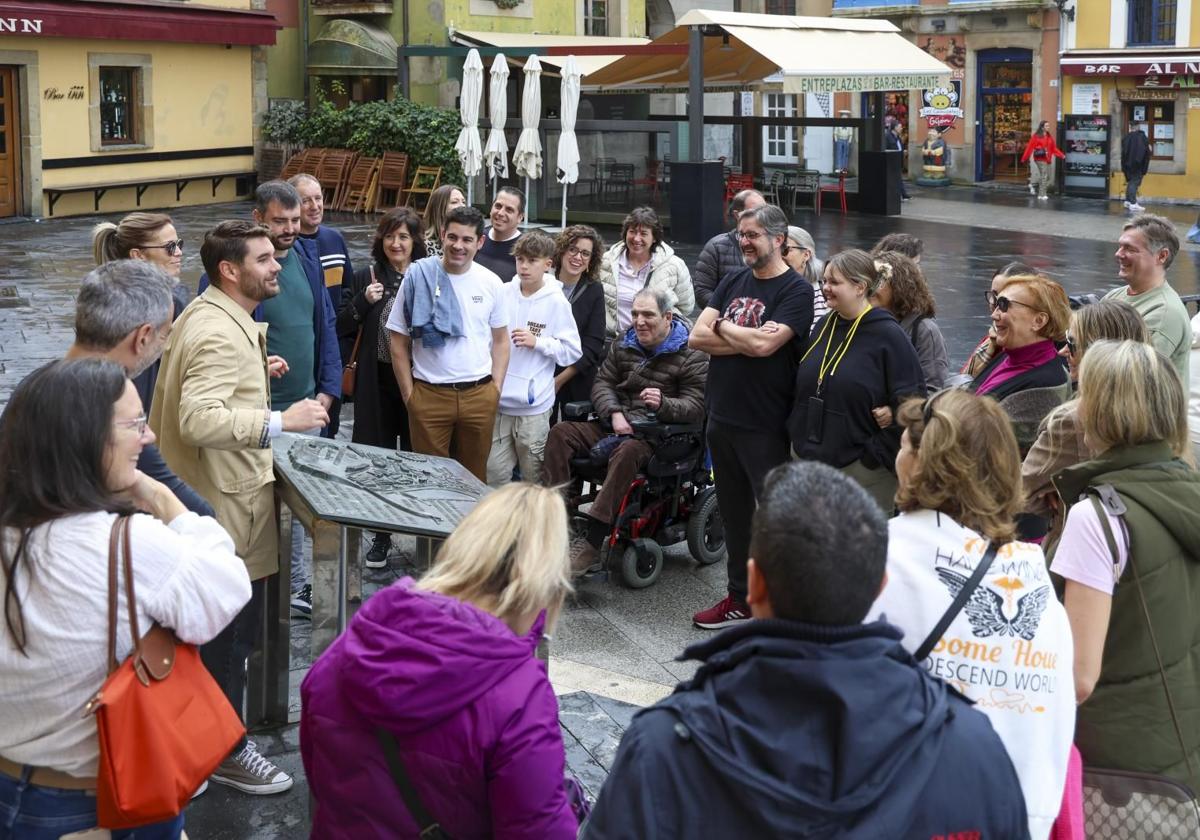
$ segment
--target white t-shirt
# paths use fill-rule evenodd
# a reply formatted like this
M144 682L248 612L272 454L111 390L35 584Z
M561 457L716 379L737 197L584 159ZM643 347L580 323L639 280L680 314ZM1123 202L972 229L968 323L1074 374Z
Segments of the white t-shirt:
M648 273L651 269L653 260L649 260L640 269L634 270L627 261L627 253L623 252L617 261L616 273L617 285L617 323L619 334L623 335L632 325L632 303L637 294L646 286Z
M978 709L988 715L1009 754L1023 789L1033 840L1045 840L1060 810L1075 720L1072 637L1066 611L1055 595L1040 546L1015 542L1001 547L987 574L922 665L974 701ZM980 535L938 512L921 510L894 517L890 522L886 586L868 614L868 620L884 618L904 630L903 646L913 653L949 607L984 555L987 543Z
M443 345L429 348L424 341L414 341L412 346L413 372L415 379L430 383L441 384L476 381L490 374L492 365L492 329L507 327L500 296L503 283L493 271L473 262L465 273L449 275L449 284L458 302L463 321L464 336L447 338ZM399 292L397 305L393 306L386 326L390 331L411 335L404 311L404 284L410 280L407 274Z
M1116 543L1118 556L1115 562L1093 501L1089 498L1073 504L1069 510L1062 536L1051 565L1052 573L1110 595L1124 570L1128 557L1120 518L1105 512Z
M100 688L107 675L108 604L108 541L115 514L100 512L68 516L33 529L17 579L26 635L26 656L20 653L7 629L0 624L0 754L10 761L48 767L82 778L97 775L98 745L95 717L83 714L84 707ZM154 621L174 630L179 639L192 644L207 643L229 624L251 597L251 586L244 562L236 556L232 539L214 519L189 512L179 515L167 526L147 515L134 516L130 530L139 631L144 635ZM133 650L122 575L118 601L117 656L122 662ZM15 548L15 531L7 535L9 552ZM5 579L0 575L0 604L6 593Z

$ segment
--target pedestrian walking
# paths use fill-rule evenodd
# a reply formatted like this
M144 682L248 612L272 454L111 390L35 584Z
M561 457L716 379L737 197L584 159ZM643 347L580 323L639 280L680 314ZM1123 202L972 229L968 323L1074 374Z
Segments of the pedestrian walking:
M1029 185L1030 193L1036 195L1039 200L1047 200L1049 188L1053 180L1054 158L1065 159L1065 155L1057 146L1053 135L1048 129L1049 121L1042 121L1029 139L1020 159L1022 163L1028 162L1030 166Z
M565 755L555 694L535 649L553 628L570 585L566 507L557 489L516 482L488 494L462 521L439 550L434 567L418 582L407 577L372 596L353 617L348 627L315 662L301 685L300 746L313 801L312 837L337 838L444 836L574 840L580 825L567 792L578 784L565 785ZM442 830L427 833L412 811L417 801Z
M1126 181L1124 207L1132 212L1140 212L1145 209L1138 201L1138 192L1142 181L1149 169L1152 153L1148 137L1143 124L1134 124L1122 140L1121 149L1121 168Z
M900 132L900 122L894 117L888 117L885 122L885 151L898 152L902 157L905 151L903 138ZM897 182L900 199L903 202L910 200L903 172L903 159L901 159L901 171Z
M764 478L771 469L789 458L787 420L795 388L795 369L812 327L813 288L785 262L783 251L788 235L788 219L782 208L766 205L743 213L737 226L745 268L725 276L700 316L689 340L689 347L711 354L705 400L708 413L707 435L727 544L727 596L710 608L694 614L693 622L703 629L717 629L749 620L746 565L749 557L751 520Z
M6 614L0 630L0 836L25 840L54 840L62 836L98 836L96 791L100 748L95 717L85 711L107 678L113 658L124 662L132 652L131 628L123 597L116 613L116 650L108 648L109 538L118 516L130 515L130 546L139 628L160 624L186 643L203 644L213 639L238 615L251 596L251 584L230 536L216 520L189 512L169 489L134 467L140 448L154 442L140 399L121 366L102 358L52 362L36 370L15 389L0 421L0 589ZM113 840L178 840L184 823L183 814L159 823L111 832Z
M355 373L353 442L390 449L412 450L408 416L393 368L389 332L385 328L405 274L413 261L425 257L421 218L411 208L401 207L386 212L378 223L371 249L372 264L358 270L345 288L337 322L338 334L344 339L349 337L358 350L353 360ZM391 544L391 534L376 531L365 559L367 568L385 568Z

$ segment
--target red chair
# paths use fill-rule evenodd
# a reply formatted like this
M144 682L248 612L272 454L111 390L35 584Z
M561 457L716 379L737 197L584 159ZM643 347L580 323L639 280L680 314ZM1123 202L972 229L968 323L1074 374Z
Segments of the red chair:
M642 178L636 178L631 181L632 185L635 189L638 187L646 187L650 196L652 206L657 203L659 195L660 173L660 161L653 159L647 158L646 165L646 175Z
M727 207L734 196L743 190L754 188L753 174L731 173L726 177L726 186L724 202Z
M837 194L840 200L840 210L843 215L847 212L845 185L846 176L846 172L839 172L835 174L836 179L836 183L826 183L822 182L817 192L816 197L815 207L817 215L820 215L822 204L822 195L827 192Z

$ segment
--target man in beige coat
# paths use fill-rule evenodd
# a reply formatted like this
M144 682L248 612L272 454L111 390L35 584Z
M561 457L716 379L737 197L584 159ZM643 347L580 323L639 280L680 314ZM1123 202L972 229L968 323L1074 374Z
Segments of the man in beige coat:
M270 410L269 375L281 375L288 367L285 359L266 356L266 325L255 322L250 314L260 302L280 292L277 277L280 270L267 229L249 221L227 221L206 234L200 256L212 284L190 304L176 322L163 355L150 420L166 463L213 506L218 520L230 534L253 582L252 600L225 631L202 649L203 660L239 714L243 709L246 658L253 649L265 596L265 578L278 572L278 534L275 519L271 439L284 431L298 431L329 423L325 408L315 400L301 400L282 412ZM280 793L292 787L292 778L258 753L254 743L244 740L213 774L213 780L252 794Z

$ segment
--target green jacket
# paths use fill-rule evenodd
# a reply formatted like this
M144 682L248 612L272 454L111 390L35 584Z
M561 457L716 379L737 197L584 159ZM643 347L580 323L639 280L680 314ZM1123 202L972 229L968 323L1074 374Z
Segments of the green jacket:
M1092 695L1078 708L1076 743L1089 767L1163 774L1188 784L1187 766L1172 721L1132 567L1136 566L1193 770L1200 771L1200 503L1200 473L1174 457L1165 442L1107 451L1101 457L1064 470L1053 481L1066 503L1085 497L1088 486L1113 485L1128 509L1124 517L1130 538L1129 560L1115 588L1099 679ZM1113 535L1123 540L1120 528Z

